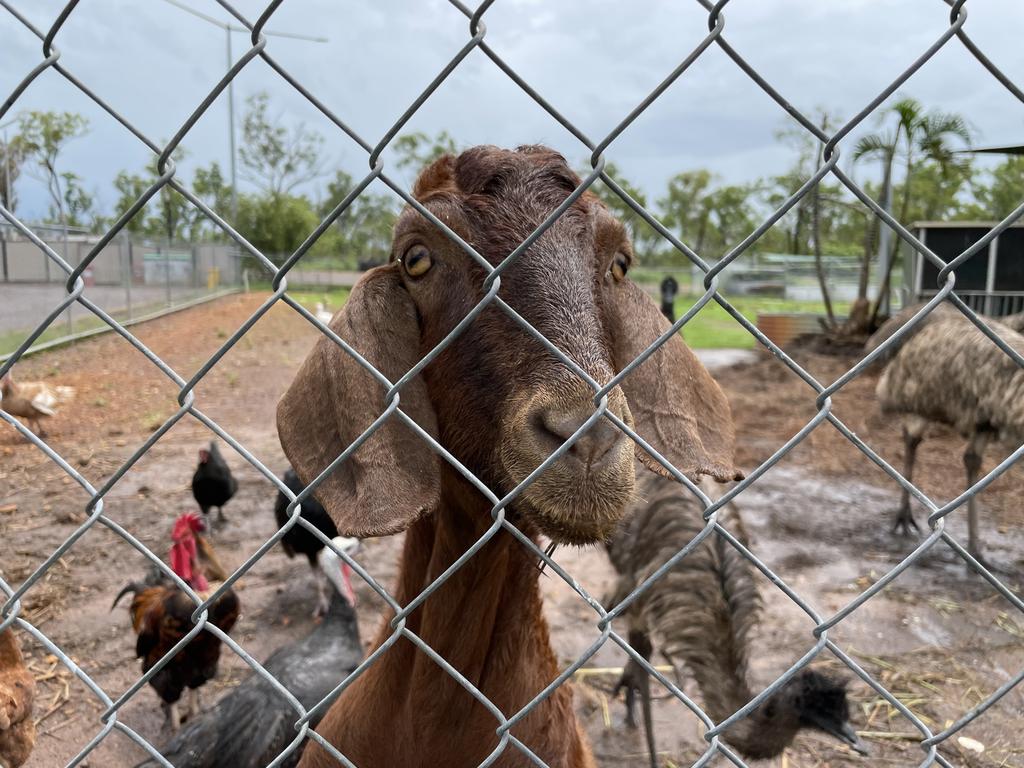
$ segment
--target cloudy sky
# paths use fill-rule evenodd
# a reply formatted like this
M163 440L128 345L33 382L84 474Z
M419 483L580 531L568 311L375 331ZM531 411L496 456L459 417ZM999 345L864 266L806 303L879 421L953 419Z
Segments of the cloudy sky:
M488 44L595 142L613 128L706 35L707 15L695 0L497 0L485 16ZM941 0L734 0L726 10L726 39L802 111L823 107L844 118L856 113L935 40L947 26L948 8ZM326 44L271 37L268 49L290 72L373 145L469 37L467 20L444 0L285 0L267 29L326 36ZM225 32L160 0L82 0L56 38L64 64L155 141L169 139L225 71ZM784 171L795 152L775 136L790 118L714 46L611 146L606 156L655 199L671 174L705 166L732 183ZM450 131L462 144L546 142L580 165L589 153L477 50L473 52L409 123L407 130ZM1003 89L955 39L900 90L932 107L960 112L970 119L983 145L1024 141L1024 106ZM74 110L90 118L90 133L68 147L63 168L77 172L106 209L116 200L111 181L119 170L140 171L150 157L147 149L53 71L36 79L3 120L27 109ZM283 120L303 123L325 135L324 165L357 174L367 168L365 153L324 118L262 61L256 58L235 81L237 99L265 89ZM1020 51L1024 6L1019 0L969 1L968 33L1013 80L1024 85L1024 59ZM0 99L41 59L41 43L0 7ZM215 159L227 166L227 100L222 94L185 140L184 174ZM25 176L19 183L20 215L30 219L46 213L45 193L40 182ZM36 24L48 28L64 4L60 0L7 0ZM213 0L183 0L198 10L225 21L229 15ZM236 8L253 20L265 5L258 0L237 0ZM246 35L233 37L236 58L246 49ZM305 191L315 198L320 191L315 183Z

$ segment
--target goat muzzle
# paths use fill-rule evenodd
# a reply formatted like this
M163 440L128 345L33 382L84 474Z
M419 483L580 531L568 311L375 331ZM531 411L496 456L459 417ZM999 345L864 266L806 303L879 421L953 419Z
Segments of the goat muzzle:
M565 451L523 490L515 508L555 543L584 544L605 539L614 529L625 513L635 487L633 442L606 417L600 416L591 422L582 434L576 434L596 412L591 391L575 390L571 392L538 392L516 409L511 419L509 436L502 444L502 460L514 483L519 483L552 455L570 441ZM631 427L632 417L622 391L616 389L609 393L608 410Z

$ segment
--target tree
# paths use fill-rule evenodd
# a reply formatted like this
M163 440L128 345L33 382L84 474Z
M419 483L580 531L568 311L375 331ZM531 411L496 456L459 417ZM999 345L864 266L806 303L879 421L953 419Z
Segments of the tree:
M669 180L667 194L659 203L666 226L677 229L681 239L703 258L714 261L752 229L755 211L752 202L755 185L741 185L713 186L715 179L707 170L700 169L681 173Z
M434 138L423 132L414 132L400 136L394 141L392 148L397 156L396 165L402 169L412 169L417 171L444 155L448 154L455 155L459 150L454 138L446 131L442 130Z
M95 229L99 219L94 207L95 201L94 196L86 191L82 186L80 177L71 172L61 172L64 201L64 209L66 217L66 224L73 227ZM56 212L51 210L51 215Z
M239 152L244 174L263 191L275 197L291 194L296 187L321 175L319 161L323 138L316 132L307 130L300 124L290 129L282 125L280 115L274 119L269 116L269 96L265 91L250 96L247 100L247 111L242 120L242 143Z
M17 204L17 197L15 185L20 175L21 168L26 158L26 150L25 145L20 136L16 136L6 142L0 139L0 203L9 211L14 212Z
M640 216L615 192L601 180L597 180L589 189L603 202L610 212L629 228L636 253L641 257L653 255L661 240L661 235L655 230ZM605 166L605 173L639 204L645 208L647 207L647 197L645 193L629 181L614 163L608 161ZM591 170L582 170L578 172L581 178L589 174Z
M905 97L883 112L880 119L884 122L895 120L894 125L887 130L861 137L852 155L854 162L864 159L879 159L883 166L882 193L882 208L891 208L894 169L901 152L904 166L903 191L897 219L902 224L906 225L911 199L912 181L916 163L921 157L933 161L946 173L958 162L948 141L956 138L969 145L972 139L971 132L963 118L954 114L935 111L926 112L919 101ZM869 322L874 326L889 291L891 275L899 245L898 240L894 238ZM873 241L877 241L881 221L875 218L873 222Z
M215 213L224 218L231 209L232 191L224 176L218 163L214 160L208 168L197 167L190 190ZM209 221L205 216L198 213L193 219L189 232L189 238L191 242L197 242L202 236ZM219 227L213 227L212 231L215 236L220 236L222 232Z
M663 213L663 221L665 225L678 231L680 238L698 254L703 256L709 229L711 225L712 202L710 192L713 176L705 168L681 173L669 180L666 196L657 202Z
M392 231L397 213L391 197L374 194L365 189L335 221L332 228L338 237L336 244L342 258L351 266L356 266L360 262L384 263L390 255L390 244ZM344 200L354 186L353 177L339 169L334 178L327 186L327 196L321 204L319 213L321 217L325 217Z
M114 207L114 220L120 219L153 183L152 179L147 179L137 174L130 174L126 171L120 171L115 178L114 186L119 195ZM146 223L143 210L139 212L126 223L123 229L133 234L143 234L146 230Z
M64 189L64 180L57 166L61 153L69 142L87 133L88 121L82 116L71 112L31 111L22 115L19 120L19 137L26 158L34 161L40 172L38 177L46 184L58 221L66 224L66 201Z
M291 254L318 225L319 219L309 200L302 196L265 194L261 195L242 195L239 199L239 210L236 228L247 240L267 256L283 257Z
M163 239L169 242L187 240L194 242L198 237L201 219L200 212L180 193L167 183L147 203L146 207L141 210L127 222L124 228L129 232ZM118 196L114 211L115 220L126 213L159 178L158 158L154 157L146 167L143 174L131 174L122 170L116 177L114 183ZM174 151L172 158L178 166L185 157L185 151L180 147Z
M1018 155L1008 157L990 172L991 184L976 191L978 202L987 217L1001 221L1024 202L1024 156Z

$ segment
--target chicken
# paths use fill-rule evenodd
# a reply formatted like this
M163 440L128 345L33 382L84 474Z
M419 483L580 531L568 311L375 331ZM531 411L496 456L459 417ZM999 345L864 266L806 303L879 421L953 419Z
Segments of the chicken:
M271 763L296 737L294 725L298 717L296 711L272 685L256 674L250 675L213 707L187 724L162 751L164 758L177 768L261 768ZM320 570L335 587L324 620L303 638L278 648L264 664L265 669L285 687L308 710L329 694L333 688L358 666L363 656L355 613L346 589L343 571L344 561L325 547L316 559ZM334 540L339 549L353 555L358 546L358 539L339 539ZM279 765L283 768L291 768L298 763L302 750L301 745ZM151 758L135 768L155 768L159 764ZM317 726L320 715L310 720L311 727Z
M327 310L322 302L316 302L315 307L315 313L316 318L326 325L330 323L333 318L333 314Z
M318 596L314 617L318 617L326 613L330 600L327 585L327 577L324 571L318 564L318 556L324 548L322 541L312 533L297 523L282 537L281 544L289 558L301 553L307 557L314 574ZM327 537L332 539L338 535L334 522L316 499L311 496L302 503L301 517L312 524ZM275 516L278 528L284 526L289 520L288 506L289 501L285 495L279 491L275 506ZM284 473L283 482L294 493L298 495L305 487L291 468ZM349 567L342 561L342 573L348 585L347 597L355 604L355 598L351 588Z
M199 463L192 480L192 493L204 515L207 516L212 508L218 509L218 522L225 522L222 507L230 500L237 490L238 485L215 443L211 441L208 449L200 449L199 454Z
M0 633L0 768L17 768L27 760L35 744L36 733L32 712L35 689L35 680L25 667L18 641L9 627Z
M142 582L129 583L115 598L112 610L126 593L133 592L133 599L129 608L134 631L137 635L136 656L142 659L142 671L147 673L194 627L191 618L196 606L184 591L158 573ZM186 687L190 690L188 713L190 717L199 713L199 688L216 675L222 641L211 632L202 631L183 648L149 681L162 700L168 727L173 731L177 730L180 720L177 704ZM172 571L203 597L211 591L200 553L204 548L212 554L212 547L200 536L205 527L203 520L194 512L182 514L175 522L170 560ZM226 633L231 631L239 616L241 603L233 590L228 590L209 609L208 622Z
M75 392L74 388L66 386L51 386L43 382L16 382L9 371L0 380L0 410L26 421L28 426L40 437L45 436L40 420L55 415L57 406L70 402L74 398Z

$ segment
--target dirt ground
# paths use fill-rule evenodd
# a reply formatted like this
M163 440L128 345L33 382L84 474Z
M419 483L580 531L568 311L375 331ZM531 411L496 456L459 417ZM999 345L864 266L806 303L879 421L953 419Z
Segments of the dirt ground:
M1024 617L940 545L830 633L834 640L930 727L939 731L1024 668ZM889 535L889 515L899 499L897 486L826 422L737 501L755 552L824 616L842 607L912 551L914 541ZM17 368L22 379L40 378L78 388L78 399L48 423L52 445L98 487L176 408L175 387L139 353L113 334L27 359ZM140 674L126 610L109 605L124 582L143 573L143 558L103 526L95 526L25 596L26 615L116 699ZM313 330L286 307L275 307L223 358L197 388L197 405L276 472L286 466L271 416L275 404L313 341ZM61 471L7 428L0 431L0 571L8 582L20 584L84 519L86 496ZM155 551L166 552L171 519L194 504L188 486L199 447L210 438L205 426L188 416L169 431L107 494L105 512ZM742 467L753 469L814 415L813 391L777 361L765 358L716 371L734 406ZM232 635L259 660L309 629L314 601L313 581L304 560L291 560L276 546L245 576L239 590L245 611ZM850 680L855 726L872 750L866 759L820 735L801 735L784 757L764 766L912 766L923 759L912 725L862 682ZM65 765L99 729L100 705L80 683L30 638L22 636L41 686L37 709L40 737L29 768ZM233 296L134 328L136 334L187 380L263 300L263 295ZM609 696L624 656L610 643L594 656L576 682L577 704L601 766L647 766L641 735L624 727L622 704ZM1024 766L1024 691L1017 688L961 733L975 742L952 740L940 749L952 766ZM229 448L226 456L241 484L215 541L224 564L237 565L273 534L274 489ZM810 620L776 587L762 579L765 615L754 642L755 680L764 686L813 645ZM1015 589L1020 589L1024 550L1020 504L1024 470L1014 468L982 494L982 529L988 555ZM556 652L567 665L597 636L593 613L556 575L542 577ZM899 426L876 413L872 377L851 382L835 399L835 414L889 461L900 462ZM676 701L660 696L654 707L661 765L691 765L703 751L699 721ZM954 498L963 483L960 439L940 432L919 450L919 485L936 500ZM603 596L614 575L602 551L559 549L555 557L592 595ZM159 746L165 739L157 696L146 687L121 710L123 721ZM138 746L115 732L82 764L97 768L132 766L143 756ZM399 539L369 540L359 558L383 584L394 579ZM247 666L232 653L223 654L220 677L207 686L206 704L247 675ZM363 640L374 635L382 605L368 587L357 586ZM849 359L806 354L798 358L825 384L851 365ZM985 467L992 468L1011 448L991 448ZM948 522L955 535L966 534L962 510ZM699 702L699 691L688 682L683 688Z

